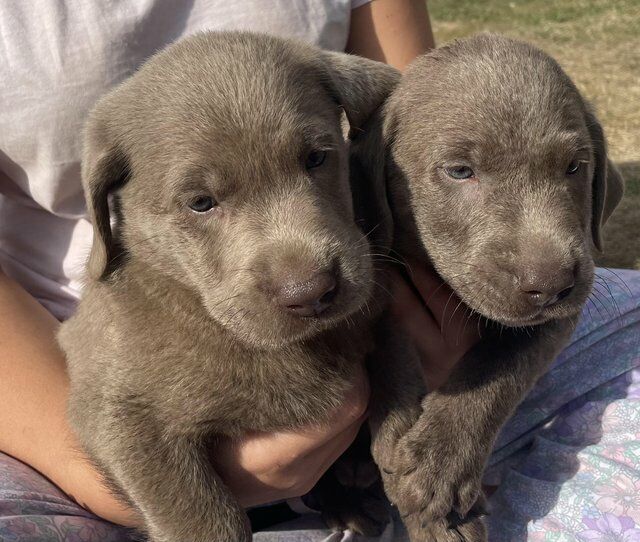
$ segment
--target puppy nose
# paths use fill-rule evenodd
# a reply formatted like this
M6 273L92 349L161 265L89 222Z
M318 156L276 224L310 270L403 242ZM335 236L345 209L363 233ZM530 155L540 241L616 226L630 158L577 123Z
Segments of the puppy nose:
M575 284L576 269L569 267L561 268L551 265L542 265L529 270L520 278L520 289L529 303L533 306L538 307L548 307L567 297L571 292Z
M303 282L290 282L283 285L278 292L276 296L277 303L286 310L296 315L306 317L318 315L327 309L331 304L335 297L337 289L337 281L334 273L326 272L322 272Z

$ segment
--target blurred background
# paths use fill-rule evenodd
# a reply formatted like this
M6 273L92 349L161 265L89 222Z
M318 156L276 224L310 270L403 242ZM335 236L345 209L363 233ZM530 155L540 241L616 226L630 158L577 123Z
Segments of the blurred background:
M605 254L598 259L600 264L609 267L640 268L640 0L432 0L428 3L437 44L441 45L452 39L483 31L491 31L532 42L556 58L586 97L594 106L608 138L610 155L623 173L626 181L625 197L605 228Z

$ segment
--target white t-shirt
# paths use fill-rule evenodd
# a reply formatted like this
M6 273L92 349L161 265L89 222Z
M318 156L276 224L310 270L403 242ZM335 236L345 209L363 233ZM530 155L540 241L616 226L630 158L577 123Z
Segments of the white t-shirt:
M54 315L62 319L70 315L80 294L82 276L92 237L91 227L85 216L85 206L80 180L81 130L88 111L102 94L134 72L144 60L166 45L182 37L206 29L239 29L261 31L299 38L328 49L345 50L351 10L370 0L194 0L175 2L156 0L122 0L115 2L88 0L32 0L0 3L0 265L5 273L16 279Z

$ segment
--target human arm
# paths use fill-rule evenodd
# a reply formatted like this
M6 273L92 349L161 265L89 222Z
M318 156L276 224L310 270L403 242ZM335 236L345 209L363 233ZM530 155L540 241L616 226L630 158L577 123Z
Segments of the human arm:
M346 51L355 54L386 63L398 69L402 70L417 56L434 47L435 43L425 0L374 0L353 10Z
M102 485L98 474L79 451L79 446L66 421L66 399L69 392L69 384L63 357L55 341L55 335L59 322L18 284L0 272L0 389L0 394L3 398L3 406L0 410L0 450L28 464L46 476L81 504L90 508L97 514L123 524L131 524L133 520L129 512L110 496Z

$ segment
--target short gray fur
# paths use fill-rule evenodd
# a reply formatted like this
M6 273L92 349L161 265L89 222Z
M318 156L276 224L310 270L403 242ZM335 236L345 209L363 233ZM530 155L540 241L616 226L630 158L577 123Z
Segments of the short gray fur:
M276 431L327 421L349 390L358 366L372 347L366 303L374 294L375 276L369 243L355 223L349 182L348 143L343 133L343 114L356 131L396 84L399 74L386 65L266 35L231 33L204 33L179 42L153 57L134 75L100 100L90 115L86 130L82 177L95 233L84 294L76 314L61 327L59 341L66 354L71 381L70 420L83 446L117 494L141 513L146 533L153 542L249 541L251 534L247 516L217 474L210 460L219 437L236 437L249 430ZM274 300L280 292L320 272L335 273L339 286L330 308L317 318L304 318L282 309ZM208 213L195 213L188 205L203 194L214 195L220 204ZM305 155L317 148L328 151L321 167L305 169Z

